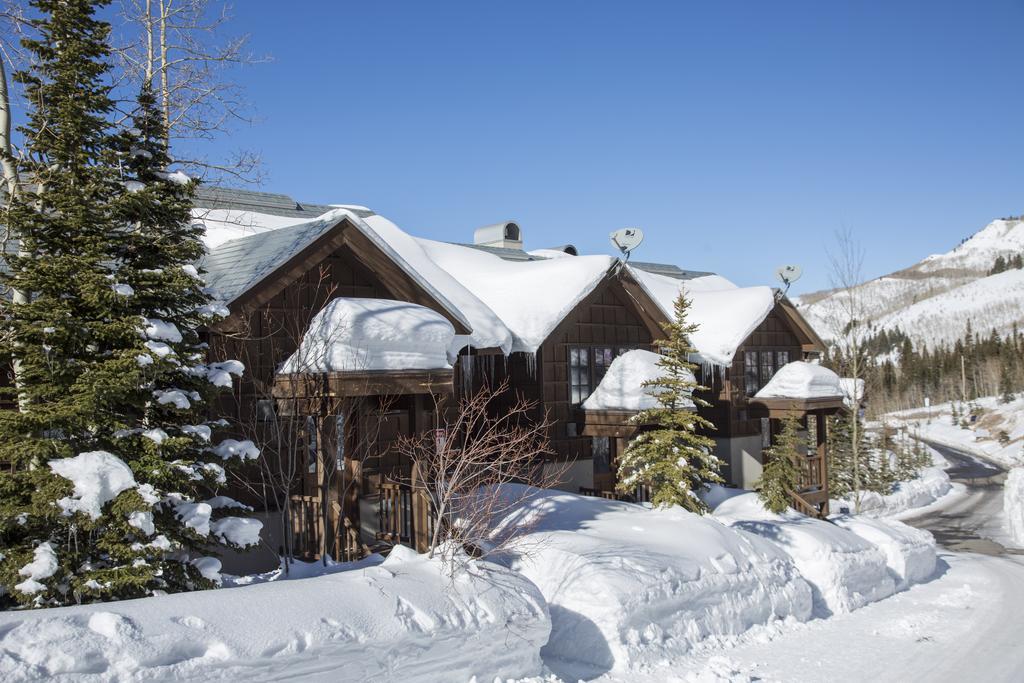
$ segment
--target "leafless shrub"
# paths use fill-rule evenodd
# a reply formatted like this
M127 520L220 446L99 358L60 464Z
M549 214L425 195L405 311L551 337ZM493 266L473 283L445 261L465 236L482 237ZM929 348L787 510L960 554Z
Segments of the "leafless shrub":
M545 467L545 456L551 453L547 434L551 423L546 416L538 421L535 417L536 402L508 395L508 383L503 383L495 388L483 388L473 395L462 399L451 412L446 430L403 438L398 441L396 449L412 463L412 475L404 482L428 501L433 522L427 541L427 552L431 558L438 554L452 567L467 559L493 555L507 548L528 529L527 525L510 526L502 522L523 506L538 488L552 487L561 476L557 468ZM445 408L439 403L437 409L439 413Z

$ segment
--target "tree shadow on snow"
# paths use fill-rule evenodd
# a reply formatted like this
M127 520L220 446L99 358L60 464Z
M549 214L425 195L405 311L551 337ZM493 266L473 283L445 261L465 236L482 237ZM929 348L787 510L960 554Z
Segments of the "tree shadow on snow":
M609 648L605 637L595 623L584 615L557 605L549 605L552 624L552 633L547 645L541 649L541 656L548 669L562 680L571 681L587 681L597 678L611 670L614 664L614 658ZM551 644L558 643L557 651Z

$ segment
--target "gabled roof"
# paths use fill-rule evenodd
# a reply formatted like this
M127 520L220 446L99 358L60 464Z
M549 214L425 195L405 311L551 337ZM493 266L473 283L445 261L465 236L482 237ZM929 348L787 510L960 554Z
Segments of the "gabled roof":
M688 280L713 275L714 273L702 271L686 270L672 264L667 264L648 262L630 261L629 263L632 267L652 273L682 280Z
M699 361L720 366L730 366L738 348L765 319L775 306L775 298L771 287L750 287L740 288L720 276L710 275L685 281L645 271L632 264L628 269L669 318L674 318L674 303L680 291L685 290L691 302L689 322L698 324L699 328L691 337L691 342L698 352Z
M216 292L219 299L230 305L243 297L252 297L254 291L262 288L277 292L286 285L297 261L321 248L325 251L324 256L344 244L383 267L394 266L395 278L378 269L377 275L397 288L407 290L402 293L415 303L421 303L441 312L453 323L460 334L469 334L472 327L460 310L419 271L409 263L356 214L347 209L333 209L318 219L283 228L262 232L231 240L211 249L199 265L206 271L205 280Z
M529 261L510 261L478 248L423 239L416 240L432 261L445 270L495 312L514 337L513 351L535 352L567 315L608 276L618 259L608 256L585 256L557 259L541 259Z

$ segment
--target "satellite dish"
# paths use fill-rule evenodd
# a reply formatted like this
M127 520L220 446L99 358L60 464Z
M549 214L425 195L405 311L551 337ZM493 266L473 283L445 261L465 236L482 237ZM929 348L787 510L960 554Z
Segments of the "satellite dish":
M611 233L610 238L612 243L628 260L630 253L642 243L644 235L641 229L637 228L624 228Z
M780 299L785 296L792 283L796 282L802 276L802 269L796 265L783 265L775 270L775 276L778 281L784 285L784 289L778 294L777 298Z
M802 276L802 269L796 265L785 265L775 269L775 277L778 280L788 288L793 283L797 281Z

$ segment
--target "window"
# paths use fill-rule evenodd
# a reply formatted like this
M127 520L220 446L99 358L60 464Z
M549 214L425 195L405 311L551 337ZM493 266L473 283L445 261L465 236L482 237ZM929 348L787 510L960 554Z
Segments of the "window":
M316 418L312 416L307 416L305 422L305 426L307 450L307 472L314 475L317 471L317 431Z
M593 387L599 385L614 357L613 349L609 347L596 347L592 349L593 367Z
M760 359L760 386L762 387L768 383L772 377L775 371L774 360L774 353L770 351L763 351L759 353Z
M789 351L776 351L776 370L780 369L784 366L789 363Z
M573 406L583 402L597 386L604 377L613 360L624 353L633 349L632 347L580 346L569 346L568 351L570 400Z
M588 347L569 347L569 368L570 400L573 405L577 405L587 398L591 392L590 375L590 356Z
M608 437L592 437L592 446L593 470L595 474L606 474L611 471L610 450L610 441Z
M757 393L760 387L758 376L758 353L755 351L746 351L744 355L744 377L746 394L752 396Z

